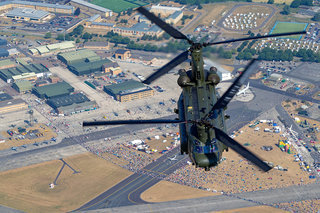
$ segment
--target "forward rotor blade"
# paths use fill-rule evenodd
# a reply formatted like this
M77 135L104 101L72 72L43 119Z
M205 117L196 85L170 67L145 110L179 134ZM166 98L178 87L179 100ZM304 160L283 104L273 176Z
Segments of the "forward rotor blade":
M153 82L155 80L168 72L175 67L183 62L188 59L188 50L187 50L176 57L168 63L162 67L157 71L151 75L145 80L141 83L149 84Z
M223 95L224 96L220 97L211 110L205 117L204 119L208 118L208 116L211 120L213 118L214 112L215 110L223 108L227 106L227 105L236 94L239 90L244 82L249 76L250 74L249 69L250 67L254 67L256 66L252 66L257 63L257 59L253 59L246 67L244 71L242 73L233 83Z
M209 46L221 44L228 43L236 42L241 41L252 40L256 39L269 38L274 37L289 36L302 34L306 34L306 31L300 31L298 32L293 32L283 33L273 34L261 36L257 36L244 38L228 40L216 42L206 43L203 44L204 47Z
M194 43L184 35L184 34L177 30L173 27L168 24L152 13L148 11L148 10L143 7L140 7L136 10L145 16L151 21L161 28L163 30L174 38L179 39L183 39L187 40L190 44Z
M159 124L176 123L182 123L186 121L178 120L160 120L154 119L152 120L122 120L104 121L98 121L88 122L84 121L83 124L83 126L94 126L111 125L115 125L132 124Z
M272 169L269 165L264 162L258 157L244 147L236 141L234 140L221 130L217 128L213 127L215 131L216 137L216 138L224 144L229 147L242 156L253 163L254 164L261 169L266 172Z

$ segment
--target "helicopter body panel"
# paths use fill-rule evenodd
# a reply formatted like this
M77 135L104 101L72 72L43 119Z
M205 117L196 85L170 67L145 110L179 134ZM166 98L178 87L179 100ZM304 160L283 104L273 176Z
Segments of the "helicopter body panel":
M193 120L195 121L200 120L207 115L216 102L219 97L215 89L215 84L211 81L207 81L209 74L217 74L203 69L202 57L195 56L192 64L194 64L193 69L186 72L180 72L180 84L183 90L178 102L179 116L180 120L190 121ZM203 167L207 169L218 164L222 157L222 153L226 147L226 146L216 139L214 130L212 128L208 128L194 123L180 124L181 153L187 153L192 161L196 166ZM224 118L224 110L222 109L217 111L214 118L209 121L213 126L215 126L220 129L226 130ZM200 51L196 53L202 56Z

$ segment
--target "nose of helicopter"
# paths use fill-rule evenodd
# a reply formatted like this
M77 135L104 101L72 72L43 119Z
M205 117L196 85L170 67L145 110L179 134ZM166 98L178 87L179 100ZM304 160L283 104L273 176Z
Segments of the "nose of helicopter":
M200 167L208 168L216 166L218 163L218 158L216 153L201 154L195 153L194 156L195 163Z

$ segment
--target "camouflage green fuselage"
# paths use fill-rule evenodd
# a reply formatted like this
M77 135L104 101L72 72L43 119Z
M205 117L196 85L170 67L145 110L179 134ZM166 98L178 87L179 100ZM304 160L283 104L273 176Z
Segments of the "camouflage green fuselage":
M209 76L217 74L211 71L204 70L202 57L201 54L201 50L192 50L192 69L184 73L181 73L179 78L187 79L187 82L179 83L183 90L178 102L179 114L180 119L188 121L198 121L205 117L209 112L218 99L218 95L215 88L217 82L211 81ZM221 161L222 153L227 147L215 138L215 134L214 130L203 125L195 124L191 122L184 124L180 124L181 144L181 152L189 154L190 158L195 165L201 167L208 169L213 166L215 166ZM224 116L224 110L222 109L215 112L213 119L209 121L212 125L224 131L226 131Z

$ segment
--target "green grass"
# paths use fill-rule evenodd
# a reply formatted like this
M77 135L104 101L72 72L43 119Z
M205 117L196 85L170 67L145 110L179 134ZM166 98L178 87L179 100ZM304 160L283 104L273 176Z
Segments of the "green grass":
M92 0L91 3L97 5L111 10L117 13L128 10L130 8L135 8L146 5L147 3L137 0L138 1L134 0Z
M287 22L276 22L276 23L274 27L271 32L271 34L283 33L290 32L294 32L301 31L305 30L308 24L307 23ZM295 36L289 36L288 38L298 39L298 40L302 37L299 35Z

